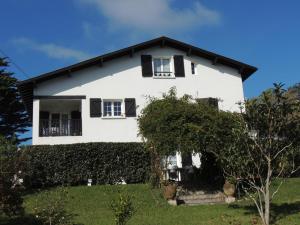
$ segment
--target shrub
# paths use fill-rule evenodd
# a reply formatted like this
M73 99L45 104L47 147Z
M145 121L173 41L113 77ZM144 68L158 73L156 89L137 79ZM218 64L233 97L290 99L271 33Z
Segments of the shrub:
M81 143L83 144L31 146L24 148L22 156L25 161L23 170L26 174L25 183L30 186L49 186L65 184L75 185L86 184L88 179L92 179L94 184L114 184L123 180L128 183L136 183L145 182L148 178L148 173L150 165L150 160L149 153L145 151L142 143Z
M131 196L125 193L119 193L118 198L112 201L111 205L111 209L113 210L115 220L115 224L118 225L125 225L132 216L134 213L134 209L132 201Z
M0 215L3 211L7 216L21 215L23 212L23 208L22 206L23 200L21 196L21 189L17 182L17 178L16 174L18 173L18 160L16 160L17 152L17 146L12 144L11 142L6 140L5 138L0 136Z
M36 218L40 222L45 225L73 225L72 221L73 215L69 213L65 210L65 208L68 198L68 194L67 190L63 187L61 188L56 189L53 191L49 191L47 190L40 194L36 200L34 210L34 214Z

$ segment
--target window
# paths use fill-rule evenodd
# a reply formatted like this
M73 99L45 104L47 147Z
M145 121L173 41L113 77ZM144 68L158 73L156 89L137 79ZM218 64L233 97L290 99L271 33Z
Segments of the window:
M114 108L113 112L114 110L114 116L121 116L121 102L117 101L119 102L113 102Z
M191 72L192 74L196 74L196 66L194 62L191 62Z
M154 58L153 61L154 73L154 77L160 77L164 78L167 77L171 77L171 73L170 60L171 62L170 58Z
M103 103L103 117L121 117L122 115L122 101L120 100L104 100Z

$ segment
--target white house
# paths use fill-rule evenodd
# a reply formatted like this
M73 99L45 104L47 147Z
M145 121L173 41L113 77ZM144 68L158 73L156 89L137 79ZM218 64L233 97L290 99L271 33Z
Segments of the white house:
M198 98L219 98L218 107L223 110L237 111L238 107L236 103L244 99L243 88L243 81L256 71L255 67L190 45L167 37L158 38L103 55L57 70L20 82L18 86L28 111L32 119L32 145L55 144L66 144L84 142L138 142L142 140L138 135L137 117L147 102L147 96L160 97L172 87L176 87L178 95L189 94Z

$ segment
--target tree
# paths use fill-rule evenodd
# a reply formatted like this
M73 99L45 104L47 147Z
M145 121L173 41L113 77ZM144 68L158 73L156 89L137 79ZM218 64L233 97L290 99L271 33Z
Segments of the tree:
M28 115L22 102L21 101L21 97L16 86L17 80L12 73L6 71L6 67L9 65L5 58L0 58L0 106L1 104L0 111L0 134L6 138L11 140L15 137L17 143L28 140L30 138L19 138L18 134L27 132L30 125Z
M243 105L243 110L241 114L234 114L222 112L223 116L230 118L232 130L224 129L230 131L227 139L222 139L223 145L213 144L218 142L210 142L210 151L215 153L224 170L225 176L237 182L241 185L242 189L254 202L264 225L270 225L270 204L284 181L284 178L288 177L299 169L296 158L300 156L300 103L298 98L293 97L285 90L281 84L276 84L273 89L268 90L264 92L258 97L245 102ZM281 183L273 192L269 187L276 179ZM216 140L219 136L224 137L221 131L214 133L212 140ZM217 127L228 122L222 121Z
M207 104L204 104L201 100L193 99L191 96L185 95L179 98L177 97L175 88L171 88L169 92L163 95L162 99L154 98L149 99L149 104L143 109L141 114L138 119L139 129L140 134L143 137L147 147L150 151L152 160L152 179L158 181L162 174L161 162L164 157L172 155L178 152L183 153L203 152L207 136L205 135L210 128L210 126L215 119L218 111Z
M69 198L68 192L66 188L62 186L53 190L48 190L44 191L38 195L36 199L35 204L33 211L35 218L39 221L44 225L70 225L75 224L72 222L74 215L70 213L66 210L66 206L68 202Z
M17 148L17 147L8 141L4 138L0 136L0 194L0 212L3 211L7 216L19 215L23 213L22 205L23 201L21 197L21 191L17 184L16 176L15 176L18 172Z

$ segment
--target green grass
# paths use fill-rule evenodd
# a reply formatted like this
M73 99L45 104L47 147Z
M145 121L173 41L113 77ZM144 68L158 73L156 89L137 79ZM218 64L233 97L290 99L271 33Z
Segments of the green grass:
M93 225L107 225L114 224L111 210L109 208L109 204L118 190L122 189L130 194L134 197L134 204L136 212L128 224L131 225L180 225L216 225L231 224L233 225L256 224L257 217L256 210L251 203L247 201L243 201L230 205L223 204L215 205L189 206L170 206L163 200L159 190L151 190L148 185L138 184L136 185L95 186L89 187L85 186L73 187L68 188L70 199L67 206L68 211L76 215L73 220L78 224ZM282 187L274 201L272 215L277 224L290 225L300 225L300 178L294 178L288 180ZM26 212L29 216L32 211L35 199L38 194L29 194L24 198ZM0 217L0 225L8 224L12 225L19 224L31 224L26 222L26 219L8 221L7 218Z

